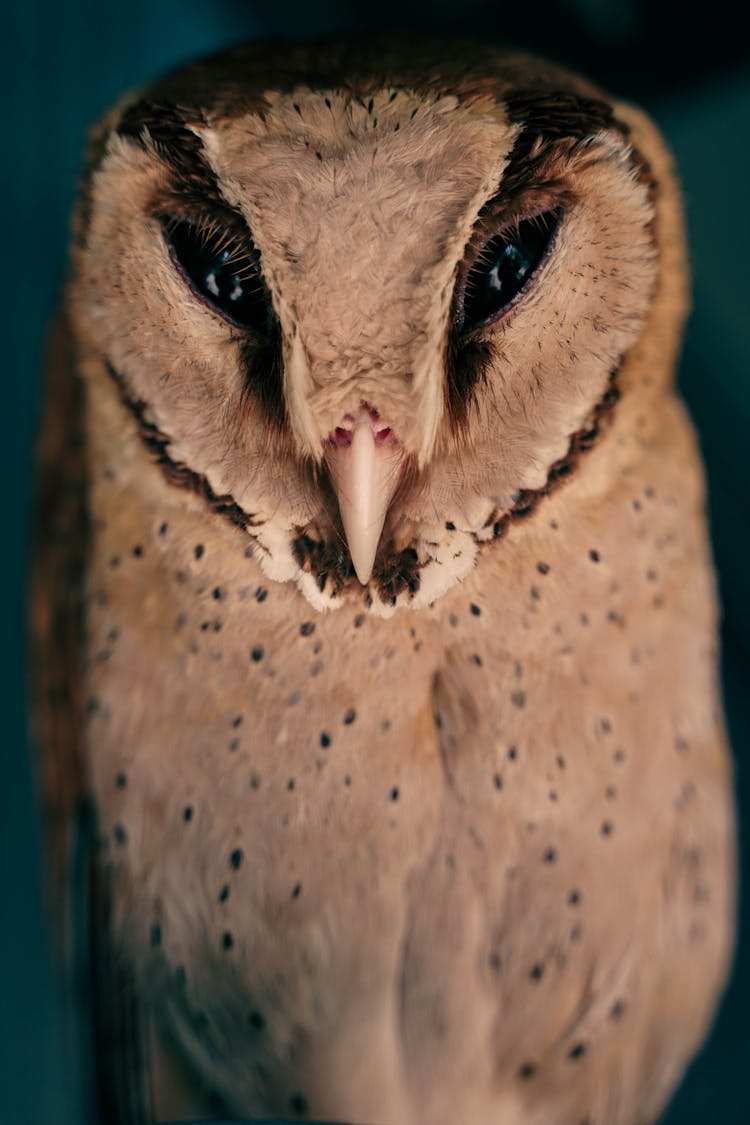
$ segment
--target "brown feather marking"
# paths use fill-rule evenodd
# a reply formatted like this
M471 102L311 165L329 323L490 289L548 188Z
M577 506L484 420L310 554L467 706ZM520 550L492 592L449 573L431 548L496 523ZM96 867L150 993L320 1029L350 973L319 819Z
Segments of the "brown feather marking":
M175 105L151 99L144 99L127 109L115 131L117 135L133 140L146 149L151 145L165 158L177 182L180 191L197 196L204 206L207 201L216 206L229 206L219 190L216 177L203 155L203 145L199 136L187 127L186 115ZM200 123L202 115L196 115Z
M518 492L513 508L493 523L493 539L501 538L511 522L524 519L533 513L540 501L569 479L579 462L581 454L591 449L611 422L611 415L621 395L616 384L618 369L610 373L610 383L608 389L594 408L590 419L584 427L571 436L567 454L550 467L546 483L540 489L526 489Z
M244 338L240 344L241 354L247 374L246 393L247 397L257 399L269 423L278 435L286 433L288 420L286 400L283 393L283 369L280 325L275 316L271 313L271 325L269 337L263 340Z
M307 531L302 531L292 540L291 547L293 555L300 569L315 576L321 593L328 587L329 596L336 597L347 586L353 586L355 579L352 563L343 539L334 535L323 539L316 538Z
M244 531L263 524L255 515L247 512L229 495L216 495L204 475L196 472L181 462L174 460L168 452L171 439L146 418L147 404L129 394L124 380L111 365L107 364L108 371L120 393L121 400L136 421L140 439L159 465L165 478L170 484L191 491L201 498L216 512Z
M395 605L399 595L407 591L411 599L419 589L421 581L420 571L421 567L417 552L413 547L407 547L397 552L389 544L381 554L382 561L374 576L380 598L384 604Z

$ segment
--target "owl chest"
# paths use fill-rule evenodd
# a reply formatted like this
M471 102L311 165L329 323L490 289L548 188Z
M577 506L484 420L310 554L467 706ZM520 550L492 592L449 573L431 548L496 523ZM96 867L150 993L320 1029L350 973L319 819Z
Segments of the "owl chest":
M266 1091L264 1105L289 1068L315 1069L319 1050L331 1062L346 1026L371 1053L391 1040L394 1025L428 1057L468 1066L469 1026L487 1029L500 1011L514 1012L501 1033L509 1059L521 1049L513 1038L549 1025L549 1004L572 1020L593 972L614 1005L613 988L633 992L633 949L646 958L666 923L680 949L721 940L727 879L720 856L728 819L723 780L714 776L716 730L710 695L702 688L701 639L688 619L643 615L637 627L626 625L626 605L604 598L587 615L563 587L544 587L551 565L488 587L482 577L438 611L377 620L353 608L316 616L289 588L266 582L242 549L211 554L211 540L186 535L174 519L128 547L109 541L92 561L88 618L88 756L108 868L113 873L116 939L203 1068ZM239 1080L228 1064L241 1046L264 1072Z

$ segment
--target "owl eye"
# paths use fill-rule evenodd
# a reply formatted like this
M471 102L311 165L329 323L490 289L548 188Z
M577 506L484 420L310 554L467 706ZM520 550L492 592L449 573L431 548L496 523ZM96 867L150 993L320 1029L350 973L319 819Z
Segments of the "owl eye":
M185 220L168 219L163 222L164 234L181 273L196 293L233 324L265 333L269 327L270 302L253 253L236 234L212 223L200 224Z
M484 244L466 277L463 289L462 307L459 313L464 331L495 319L510 306L525 287L545 259L559 223L559 212L548 212L519 222L512 228L492 237Z

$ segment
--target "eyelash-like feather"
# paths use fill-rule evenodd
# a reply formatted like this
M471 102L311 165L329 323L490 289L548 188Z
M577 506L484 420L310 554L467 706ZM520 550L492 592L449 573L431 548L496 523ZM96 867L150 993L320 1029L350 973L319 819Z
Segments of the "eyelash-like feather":
M207 211L190 214L181 209L160 215L163 234L175 266L194 295L231 324L259 335L268 335L272 319L271 301L263 281L259 258L248 231L236 216L225 221L223 216Z
M167 235L171 235L181 222L189 221L200 238L203 246L211 250L217 257L231 246L233 252L226 260L227 265L242 265L243 272L237 274L240 279L245 280L255 274L260 274L249 239L244 239L240 233L234 231L213 215L202 214L196 217L176 215L170 215L163 218L162 222Z

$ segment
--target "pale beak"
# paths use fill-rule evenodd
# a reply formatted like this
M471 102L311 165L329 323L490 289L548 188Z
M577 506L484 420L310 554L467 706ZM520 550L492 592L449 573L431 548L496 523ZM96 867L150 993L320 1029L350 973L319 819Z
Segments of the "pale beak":
M355 418L348 414L342 424L331 434L325 455L336 496L351 558L359 582L365 586L370 579L387 511L399 480L404 451L389 427L381 424L376 413L363 406Z

